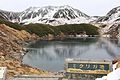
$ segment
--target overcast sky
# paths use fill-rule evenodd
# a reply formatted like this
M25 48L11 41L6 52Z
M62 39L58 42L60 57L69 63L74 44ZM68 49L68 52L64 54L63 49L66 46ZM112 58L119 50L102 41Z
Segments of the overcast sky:
M73 7L74 8L78 9L83 12L87 14L87 15L96 16L100 16L104 15L110 10L115 7L120 6L120 0L0 0L0 9L9 11L13 11L17 12L22 11L31 6L32 7L36 7L51 6L59 6L68 5Z

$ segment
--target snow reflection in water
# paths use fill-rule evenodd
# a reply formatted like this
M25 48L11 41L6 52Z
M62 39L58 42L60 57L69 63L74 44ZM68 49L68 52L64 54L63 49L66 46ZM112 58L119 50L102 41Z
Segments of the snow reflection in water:
M39 41L31 45L29 49L28 48L28 53L24 56L23 61L23 63L39 68L40 68L52 71L56 71L63 70L64 68L64 62L65 58L78 58L86 60L110 60L114 58L115 57L120 55L120 47L118 47L118 44L113 43L108 40L104 39L89 38L87 39L67 39L63 40L47 41Z

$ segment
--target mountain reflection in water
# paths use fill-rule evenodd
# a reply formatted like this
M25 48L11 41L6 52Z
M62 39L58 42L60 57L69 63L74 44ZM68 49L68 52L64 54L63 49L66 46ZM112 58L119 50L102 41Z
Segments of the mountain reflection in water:
M67 58L79 58L83 60L110 60L120 55L120 48L118 43L116 44L115 42L107 40L108 39L87 38L85 39L81 38L79 39L67 39L61 40L45 41L38 41L30 45L29 49L28 47L28 52L23 58L23 63L26 64L39 68L40 68L51 71L59 71L64 69L64 60Z

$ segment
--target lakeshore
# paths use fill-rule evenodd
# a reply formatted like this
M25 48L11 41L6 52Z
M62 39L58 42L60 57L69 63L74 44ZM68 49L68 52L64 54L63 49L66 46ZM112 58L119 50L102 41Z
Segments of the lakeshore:
M7 74L7 78L13 77L15 75L32 75L34 74L38 75L45 74L49 74L47 75L51 74L52 71L50 72L46 70L41 69L41 67L39 68L35 68L35 66L32 66L32 67L25 64L21 63L21 56L26 56L23 53L27 54L26 55L29 53L22 52L25 50L22 48L26 46L26 44L30 44L25 42L34 41L36 41L32 43L34 43L37 41L35 40L42 39L44 42L44 40L51 41L55 38L51 35L50 34L47 36L40 38L36 35L32 35L28 33L25 31L19 31L12 28L7 27L9 26L4 25L0 25L1 26L0 29L1 30L0 35L1 39L0 40L1 45L0 48L1 51L0 56L1 57L0 60L0 66L3 67L7 67L8 71ZM80 40L79 40L80 38L84 40L88 40L86 39L89 38L89 41L91 37L86 36L81 35L83 36L76 35L78 36L74 37L70 35L69 36L68 38L73 38L78 39L77 46L78 44ZM58 39L63 40L66 36L63 34L60 35ZM102 43L106 43L108 41L102 41ZM56 51L60 51L58 50L63 48L60 48ZM94 37L92 37L92 38L96 38ZM71 43L74 44L74 42ZM110 42L109 45L111 44ZM32 57L34 58L33 55ZM51 57L50 60L52 59ZM84 42L83 40L82 42ZM65 47L64 49L66 49ZM86 59L85 57L84 59ZM69 44L69 41L68 42Z

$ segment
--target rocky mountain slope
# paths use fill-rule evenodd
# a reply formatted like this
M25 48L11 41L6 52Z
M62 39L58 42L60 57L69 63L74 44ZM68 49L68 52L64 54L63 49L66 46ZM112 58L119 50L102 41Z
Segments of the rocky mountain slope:
M13 22L17 22L22 24L37 23L49 24L54 25L72 24L79 23L87 23L91 21L92 20L96 19L96 17L91 17L82 12L77 9L75 9L70 6L66 5L67 6L46 6L41 8L39 7L31 7L22 12L17 13L13 12L11 12L0 10L0 18L8 20Z
M2 10L0 10L0 18L6 20L11 21L19 18L19 13L6 11Z
M117 7L116 7L109 11L105 16L98 18L95 22L96 24L100 24L100 26L102 26L101 32L104 34L105 33L109 34L113 36L115 36L119 38L120 36L120 6L119 6Z
M101 17L97 20L97 22L110 23L111 23L115 22L120 21L120 6L116 7L109 11L105 16Z
M101 17L96 16L94 17L89 16L82 12L78 10L71 7L71 6L66 5L64 6L46 6L41 8L39 7L31 7L21 12L11 12L0 10L0 18L13 22L17 22L21 24L38 23L54 25L54 26L68 24L76 24L85 23L89 23L89 22L96 25L96 23L98 27L102 27L100 33L103 34L112 34L110 35L116 34L113 36L120 36L120 30L119 26L120 18L120 6L119 6L115 8L114 8L108 12L105 16Z
M0 24L0 66L3 67L7 67L8 71L7 75L9 75L6 77L14 76L12 75L27 74L40 74L44 73L44 71L36 69L37 68L33 68L29 66L21 64L20 60L22 56L21 56L23 49L22 43L23 43L27 40L34 40L38 37L37 36L29 34L29 33L23 30L21 31L16 30L4 24Z

